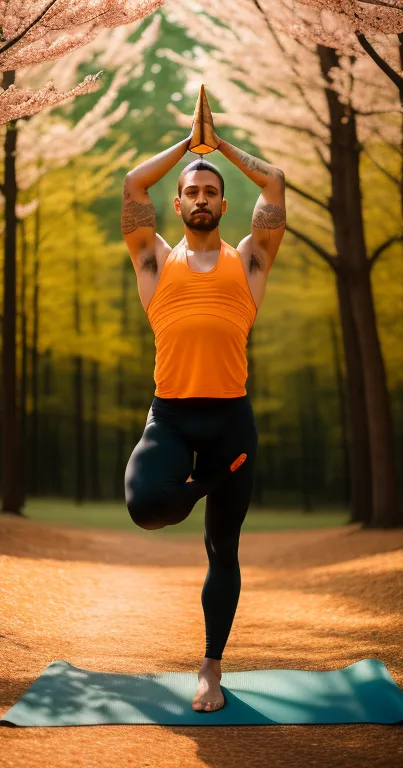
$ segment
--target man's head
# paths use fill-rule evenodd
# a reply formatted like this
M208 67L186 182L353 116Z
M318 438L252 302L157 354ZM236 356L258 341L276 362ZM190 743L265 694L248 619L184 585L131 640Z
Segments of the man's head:
M181 216L186 226L193 230L204 231L211 231L217 227L222 215L227 209L227 202L224 198L224 180L218 169L209 162L197 160L184 167L178 179L178 196L174 201L175 212ZM199 215L198 211L207 211L206 215Z

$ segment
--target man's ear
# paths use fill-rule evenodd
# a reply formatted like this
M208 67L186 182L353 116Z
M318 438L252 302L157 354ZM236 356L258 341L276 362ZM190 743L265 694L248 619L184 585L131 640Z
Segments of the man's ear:
M175 212L177 215L181 215L180 206L180 199L179 197L175 197L174 200L174 208Z
M225 199L223 199L222 202L222 213L226 213L227 211L228 205L228 201Z

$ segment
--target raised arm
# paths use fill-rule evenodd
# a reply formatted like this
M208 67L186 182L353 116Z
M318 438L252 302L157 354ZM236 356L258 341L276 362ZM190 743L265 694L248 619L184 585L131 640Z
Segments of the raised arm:
M262 188L254 209L252 219L252 231L246 240L251 239L251 249L262 270L268 273L273 263L283 237L286 226L285 177L282 170L239 149L225 140L217 138L219 142L218 150L241 170L254 182Z
M156 250L167 245L161 236L156 233L156 216L153 204L147 190L167 173L183 156L187 150L190 139L190 135L187 138L141 163L126 175L124 182L121 221L122 234L127 245L135 270L145 267L156 271Z

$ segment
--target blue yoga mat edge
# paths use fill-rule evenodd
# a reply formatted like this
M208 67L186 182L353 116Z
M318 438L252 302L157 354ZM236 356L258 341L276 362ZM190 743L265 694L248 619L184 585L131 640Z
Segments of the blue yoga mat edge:
M221 685L225 700L225 706L216 712L196 712L190 707L197 685L197 673L190 672L136 673L96 672L75 666L62 659L52 661L26 690L20 699L0 720L0 725L39 726L55 726L101 724L221 725L240 724L297 724L365 722L388 724L403 724L403 693L382 661L370 657L335 670L269 669L222 672Z

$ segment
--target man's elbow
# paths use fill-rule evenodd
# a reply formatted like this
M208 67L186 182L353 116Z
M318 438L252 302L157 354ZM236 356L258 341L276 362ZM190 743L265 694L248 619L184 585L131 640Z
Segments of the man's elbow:
M276 176L278 179L283 189L285 186L285 176L284 172L280 169L276 167Z

